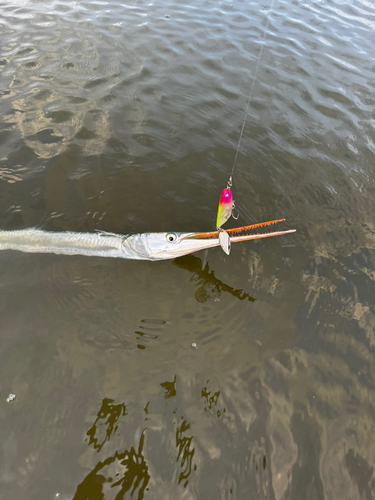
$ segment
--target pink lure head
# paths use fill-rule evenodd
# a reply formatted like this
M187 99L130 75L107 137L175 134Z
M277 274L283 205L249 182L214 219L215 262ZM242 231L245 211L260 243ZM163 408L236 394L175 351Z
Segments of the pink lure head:
M233 202L232 195L230 188L227 188L222 191L220 199L220 204L223 205L227 205L229 204L231 206Z
M220 198L218 210L217 215L217 220L216 227L218 228L222 226L230 217L232 213L233 203L233 199L232 194L230 188L227 188L222 191Z

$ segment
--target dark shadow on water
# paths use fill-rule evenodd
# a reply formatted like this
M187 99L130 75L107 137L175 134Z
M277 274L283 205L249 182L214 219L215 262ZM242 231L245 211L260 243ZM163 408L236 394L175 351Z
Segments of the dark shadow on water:
M132 446L130 450L126 450L121 453L115 452L115 454L100 462L93 469L78 486L75 494L72 500L103 500L107 496L105 491L114 488L119 488L116 493L115 500L121 500L125 498L125 494L130 491L130 498L137 492L134 498L138 500L142 500L150 478L147 464L143 455L144 437L144 433L142 433L137 452ZM121 474L118 470L122 470Z
M178 479L178 483L183 482L185 488L188 484L188 480L191 473L193 469L196 470L196 465L193 465L193 460L195 449L192 444L193 440L193 436L185 436L184 433L190 430L190 424L182 417L181 425L177 427L176 432L176 445L178 452L177 460L180 464L181 470Z
M114 488L118 488L115 498L118 500L123 499L125 494L130 490L130 496L137 492L137 499L142 500L150 478L147 465L143 455L144 439L144 433L142 433L137 452L133 447L120 453L116 451L113 456L110 456L104 460L99 462L78 486L75 494L72 500L102 500L107 496L105 491ZM114 404L112 399L105 398L100 409L97 414L97 418L92 426L86 434L89 438L89 446L93 445L94 449L98 452L102 449L103 445L117 432L119 418L127 415L125 404ZM103 434L104 429L104 437L101 437L96 434Z
M202 270L202 260L194 255L189 255L175 259L172 264L182 269L187 270L194 274L189 281L196 282L197 289L195 293L195 297L197 301L203 303L213 297L219 298L222 292L226 292L240 300L247 300L253 303L256 299L252 297L241 289L236 289L224 283L215 277L214 271L210 271L208 263L207 262Z
M171 398L176 396L176 376L175 376L173 381L171 382L166 381L166 382L159 384L165 389L165 393L164 398L167 399Z
M133 498L137 500L143 500L145 493L148 489L150 478L150 472L144 454L146 428L140 436L138 451L133 446L123 451L113 451L102 460L91 470L77 487L73 500L102 500L109 498L120 500L127 498ZM190 430L190 423L182 416L176 418L176 409L169 415L173 419L176 453L174 461L178 470L176 479L179 485L181 482L185 489L188 485L191 473L197 470L197 466L193 461L195 453L194 439ZM111 438L116 436L117 429L126 414L126 407L124 403L117 404L111 399L105 398L98 413L93 425L86 433L88 445L93 447L98 453ZM168 399L176 396L176 375L172 382L167 381L159 385L165 390L164 399ZM149 402L143 410L148 414ZM161 454L159 460L165 459Z
M92 445L99 453L106 441L109 441L111 436L116 432L118 427L116 424L119 418L126 415L126 408L124 404L114 404L112 399L105 398L102 403L102 406L99 411L96 419L93 425L86 434L89 438L89 445ZM105 436L101 439L97 436L98 432L102 426L105 428Z

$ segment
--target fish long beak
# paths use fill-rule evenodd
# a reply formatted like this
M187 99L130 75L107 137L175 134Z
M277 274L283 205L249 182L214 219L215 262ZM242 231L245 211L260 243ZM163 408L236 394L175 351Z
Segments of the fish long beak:
M290 230L271 232L259 232L258 230L277 223L285 221L283 219L272 221L225 230L220 228L214 232L196 233L146 233L130 236L123 241L122 245L130 249L131 252L141 254L143 258L150 260L161 260L175 258L206 249L215 247L220 245L226 254L230 254L231 243L283 235L295 232L295 229Z
M276 236L279 236L295 232L295 229L280 231L260 233L251 233L251 231L264 227L279 223L285 221L285 219L280 219L278 220L270 221L226 230L226 233L228 233L231 243L265 238ZM213 232L197 233L193 233L186 236L181 240L186 240L190 239L197 240L206 240L219 239L219 231L215 231ZM250 232L249 234L239 234L241 233L245 233Z

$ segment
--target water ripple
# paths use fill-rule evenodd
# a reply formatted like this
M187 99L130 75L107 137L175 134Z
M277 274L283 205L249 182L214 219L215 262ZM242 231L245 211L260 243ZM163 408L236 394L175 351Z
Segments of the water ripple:
M115 232L213 229L218 194L229 176L253 81L253 92L232 187L243 224L285 216L297 234L235 246L229 259L219 249L173 262L155 263L29 255L3 252L0 288L2 394L17 393L16 402L3 407L0 483L4 498L82 498L93 489L107 498L130 491L142 477L146 479L134 494L162 498L328 498L370 498L373 490L374 328L374 156L374 51L375 5L367 0L279 1L260 4L256 2L195 0L189 3L145 0L84 2L21 0L1 3L0 92L0 200L5 228L34 226L55 230L107 230ZM85 448L84 438L98 424L98 449ZM99 439L104 428L111 439Z

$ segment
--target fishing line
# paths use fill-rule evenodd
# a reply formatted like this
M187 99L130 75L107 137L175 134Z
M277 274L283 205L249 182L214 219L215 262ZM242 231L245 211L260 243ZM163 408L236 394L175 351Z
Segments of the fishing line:
M238 219L238 215L234 217L233 212L235 205L232 195L231 190L233 180L233 176L237 161L239 151L250 106L254 88L262 56L268 29L269 21L268 13L273 9L274 0L272 0L269 12L265 15L266 19L266 23L261 42L261 46L252 83L248 100L244 119L242 125L234 160L227 186L221 193L217 215L216 226L218 231L219 241L220 244L225 253L229 255L231 247L230 242L230 238L228 234L221 226L231 217Z
M267 19L264 31L262 38L262 43L259 54L256 67L254 76L250 92L245 115L242 126L235 156L233 165L230 176L228 181L227 188L230 188L232 185L233 176L237 161L237 159L241 143L246 122L250 107L251 101L256 79L260 64L267 34L267 31L269 23L269 18L267 13L265 18ZM271 6L269 11L270 13L273 9L274 0L272 0Z

